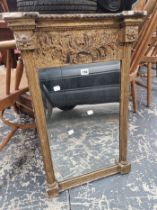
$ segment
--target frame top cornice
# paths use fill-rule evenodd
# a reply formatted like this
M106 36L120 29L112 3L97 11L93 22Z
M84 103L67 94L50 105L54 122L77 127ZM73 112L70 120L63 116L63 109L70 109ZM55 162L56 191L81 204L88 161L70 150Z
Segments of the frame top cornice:
M138 18L142 18L147 15L147 12L145 11L124 11L120 13L102 13L76 14L40 14L37 12L23 12L7 13L3 13L1 16L1 17L6 20L17 19L25 18L23 19L36 19L34 20L43 19L52 19L63 20L74 19L72 20L91 19L113 19L113 18L121 20L122 19L134 18L134 19Z

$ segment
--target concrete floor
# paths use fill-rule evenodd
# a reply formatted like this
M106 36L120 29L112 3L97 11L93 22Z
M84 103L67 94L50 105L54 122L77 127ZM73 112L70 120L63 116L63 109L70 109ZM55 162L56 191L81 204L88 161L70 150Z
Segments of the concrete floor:
M132 170L130 174L126 175L117 175L110 177L63 192L58 198L49 199L45 192L45 180L43 166L38 137L33 130L27 130L23 131L19 130L12 140L4 150L0 152L0 210L157 210L157 142L157 80L154 76L153 85L153 100L151 108L146 108L145 91L142 87L138 87L138 111L136 115L131 112L132 108L130 102L129 129L129 135L128 158L132 165ZM95 152L93 148L94 141L90 138L93 142L90 146L90 153L86 154L84 159L87 158L88 165L84 164L77 155L73 166L72 164L75 158L71 158L73 154L69 153L66 159L61 160L61 153L57 145L62 143L65 147L65 141L70 140L70 145L75 147L76 143L81 132L77 132L75 127L65 125L65 131L67 135L67 140L63 138L58 138L60 141L56 139L55 146L52 151L58 152L58 156L56 156L57 166L59 162L63 165L63 162L69 157L69 165L73 171L69 170L66 166L64 172L57 170L58 179L62 178L72 172L71 175L75 175L77 171L82 173L86 169L91 170L90 165L92 162L92 155L88 156L91 152ZM94 114L93 116L86 116L89 122L90 127L93 119L95 121L105 107L99 105L99 107L92 107ZM80 116L80 112L85 114L91 107L87 107L79 108L71 112L71 117ZM0 138L4 137L9 130L0 121ZM7 118L14 120L18 117L14 115L8 110L6 114ZM97 137L99 145L98 152L102 144L104 150L104 145L101 135ZM113 147L115 152L112 157L116 159L116 154L117 143ZM68 136L68 130L74 130L74 135ZM82 142L78 148L84 149L84 147L80 147L85 141L86 138L82 138ZM26 116L22 116L21 120L25 121L29 120ZM55 134L50 132L51 137L57 136L57 129ZM58 120L58 112L56 109L55 116ZM113 124L111 123L110 129L113 131ZM94 135L101 134L96 130ZM66 148L64 152L70 152ZM102 123L101 119L100 117L100 126ZM54 127L57 125L54 121ZM84 167L75 167L78 165ZM113 134L116 136L116 132ZM107 155L113 155L111 153Z
M52 157L53 157L57 180L61 181L81 175L107 167L114 165L116 160L118 160L119 151L119 144L118 140L119 132L119 103L111 104L88 105L78 106L74 109L68 112L64 112L58 109L54 109L52 116L52 118L48 120L49 142L50 143L51 153ZM93 113L90 115L88 114Z

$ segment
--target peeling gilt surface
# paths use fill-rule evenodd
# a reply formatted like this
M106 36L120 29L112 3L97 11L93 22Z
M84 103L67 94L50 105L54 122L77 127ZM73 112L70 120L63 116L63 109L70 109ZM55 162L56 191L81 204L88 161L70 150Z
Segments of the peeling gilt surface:
M153 102L150 109L146 108L145 91L143 88L138 87L138 113L134 114L130 111L129 122L129 152L128 154L129 160L132 164L132 170L130 174L122 176L118 175L106 178L65 192L59 195L60 197L53 199L48 199L45 192L45 188L46 186L41 155L38 138L34 130L18 131L12 140L4 150L0 152L0 210L157 210L157 137L157 79L154 78L153 83ZM66 125L65 128L67 135L69 130L74 130L74 134L69 137L72 149L73 147L72 143L76 141L75 135L80 138L80 134L71 126ZM0 121L0 140L8 132L8 128L6 127ZM89 165L91 160L87 155L87 169L90 169ZM9 119L12 118L8 109L6 115ZM84 171L86 164L80 162ZM71 170L76 171L73 169L82 170L73 166ZM98 138L99 143L101 143L101 134ZM88 116L90 119L94 118L95 112L93 116ZM24 115L23 120L29 120ZM84 137L81 132L81 136L84 141ZM83 141L82 141L81 145L84 149ZM72 166L72 161L68 164ZM71 159L75 161L79 158L74 159ZM114 128L111 125L111 130ZM57 156L55 161L58 161ZM132 109L130 102L130 109ZM61 160L61 166L63 163ZM56 147L56 152L58 147Z

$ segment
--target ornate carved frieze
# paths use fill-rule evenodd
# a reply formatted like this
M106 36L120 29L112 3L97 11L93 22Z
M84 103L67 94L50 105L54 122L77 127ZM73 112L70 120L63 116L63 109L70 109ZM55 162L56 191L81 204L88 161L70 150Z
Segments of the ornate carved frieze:
M86 31L88 30L72 31L72 30L67 32L63 31L57 32L39 32L36 34L37 38L36 49L34 55L36 58L37 66L44 66L42 67L51 66L55 66L67 64L89 63L90 62L102 61L108 59L116 59L119 54L119 59L122 58L122 47L120 47L119 43L121 40L121 31L117 29L106 30L104 29L100 29L98 30L92 30Z

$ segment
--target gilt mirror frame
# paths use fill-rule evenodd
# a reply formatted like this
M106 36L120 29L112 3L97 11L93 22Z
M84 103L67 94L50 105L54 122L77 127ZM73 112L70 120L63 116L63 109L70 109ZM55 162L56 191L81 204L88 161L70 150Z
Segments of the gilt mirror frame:
M127 160L127 147L128 125L128 114L129 92L129 77L131 54L131 50L133 43L138 39L138 26L144 16L143 12L125 12L114 14L89 14L41 15L38 13L26 12L28 13L9 13L4 15L4 19L8 22L9 27L13 30L17 48L20 49L28 80L29 88L31 93L33 104L40 141L47 183L47 192L49 196L55 196L67 189L71 188L105 177L119 173L124 174L130 173L131 165ZM119 131L119 160L112 166L70 179L65 181L57 182L54 171L53 163L50 151L47 129L46 120L39 82L38 73L38 69L42 68L84 63L110 61L113 60L121 60L121 77L120 100ZM81 38L86 41L84 43L84 50L89 56L78 60L78 55L80 50L76 43L76 40ZM48 34L53 37L54 42L49 47L44 41L45 34ZM65 37L73 43L70 47L63 43ZM55 49L60 49L57 51L53 50ZM60 47L57 43L60 42ZM101 51L100 49L106 49Z

